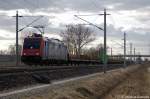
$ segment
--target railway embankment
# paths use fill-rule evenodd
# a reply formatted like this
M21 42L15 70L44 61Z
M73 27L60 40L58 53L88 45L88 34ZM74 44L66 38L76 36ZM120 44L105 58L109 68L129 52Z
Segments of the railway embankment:
M107 95L106 95L101 99L150 99L150 64L144 64L146 65L142 65L138 70L135 71L137 72L133 72L131 76L130 74L129 77L124 81L120 84L111 90L110 91Z
M44 85L40 87L36 88L25 89L21 91L21 90L16 93L14 91L14 94L9 94L5 97L2 98L7 99L51 99L120 99L120 95L122 98L123 96L132 95L136 95L134 90L136 90L138 96L138 94L138 92L142 86L137 86L141 84L140 81L144 80L143 81L143 85L145 83L144 87L148 86L147 80L145 78L148 72L144 72L144 70L147 70L148 66L149 65L136 65L134 66L130 66L130 67L113 70L106 73L98 73L91 75L83 77L76 79L69 80L55 83ZM145 94L143 91L143 94L139 94L140 95L146 96L148 95L148 91L145 91ZM132 86L135 82L139 82L138 84ZM128 90L130 89L134 89L132 91ZM145 77L143 74L140 73L145 73ZM137 78L135 79L131 78L133 77ZM130 95L130 91L133 92ZM136 77L136 76L140 76L141 77ZM128 89L127 91L127 88L130 88ZM118 98L115 97L119 96L118 97ZM130 81L131 83L128 82ZM122 87L117 87L120 86Z

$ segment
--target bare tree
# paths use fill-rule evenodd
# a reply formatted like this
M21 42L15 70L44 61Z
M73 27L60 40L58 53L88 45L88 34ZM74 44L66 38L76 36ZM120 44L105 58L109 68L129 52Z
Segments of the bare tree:
M87 57L91 60L98 60L99 58L99 49L94 48L96 47L92 47L88 49L83 49L84 51L84 55L89 56Z
M88 49L84 49L84 54L88 56L89 57L91 58L89 59L100 60L101 60L103 55L103 49L104 51L103 44L99 44L95 47L92 47Z
M93 31L89 28L82 25L67 25L66 28L66 30L61 32L61 34L60 34L63 39L63 40L67 45L70 53L75 54L79 57L80 57L82 48L89 43L95 40L95 37Z
M9 50L10 55L15 55L16 53L16 46L14 45L9 45L8 52ZM21 55L22 46L20 45L18 45L19 51L19 55Z
M8 47L10 55L15 55L16 51L15 49L15 45L9 45L9 49Z
M0 50L0 55L7 55L8 53L8 51L6 50Z

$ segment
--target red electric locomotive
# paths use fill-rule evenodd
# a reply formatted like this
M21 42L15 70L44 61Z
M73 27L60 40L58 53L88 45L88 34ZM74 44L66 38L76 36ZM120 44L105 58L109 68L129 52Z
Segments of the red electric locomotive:
M40 62L42 57L43 52L44 42L43 37L39 34L33 34L32 36L28 37L27 36L24 40L22 54L21 58L22 62L26 63L33 62Z
M41 63L42 64L46 64L44 63L49 64L64 63L68 62L68 51L66 46L60 41L56 39L50 39L42 37L42 35L38 34L33 34L32 36L28 37L27 36L24 40L22 53L21 60L21 61L26 64L32 63L37 64Z

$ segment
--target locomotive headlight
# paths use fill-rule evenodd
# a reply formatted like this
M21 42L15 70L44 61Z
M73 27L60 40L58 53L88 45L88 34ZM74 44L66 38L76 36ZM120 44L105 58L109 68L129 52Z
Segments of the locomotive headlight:
M36 53L36 55L39 55L39 53Z
M23 55L26 55L26 53L23 53Z

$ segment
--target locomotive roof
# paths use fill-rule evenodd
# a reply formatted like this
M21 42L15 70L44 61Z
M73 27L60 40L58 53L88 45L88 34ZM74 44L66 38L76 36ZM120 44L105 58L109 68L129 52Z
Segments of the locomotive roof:
M51 42L61 44L65 44L63 42L58 39L51 38L45 37L44 40Z
M43 38L44 41L47 41L59 44L63 44L64 46L64 44L61 40L53 38L44 37L40 34L33 33L33 35L31 36L25 37L28 38Z

